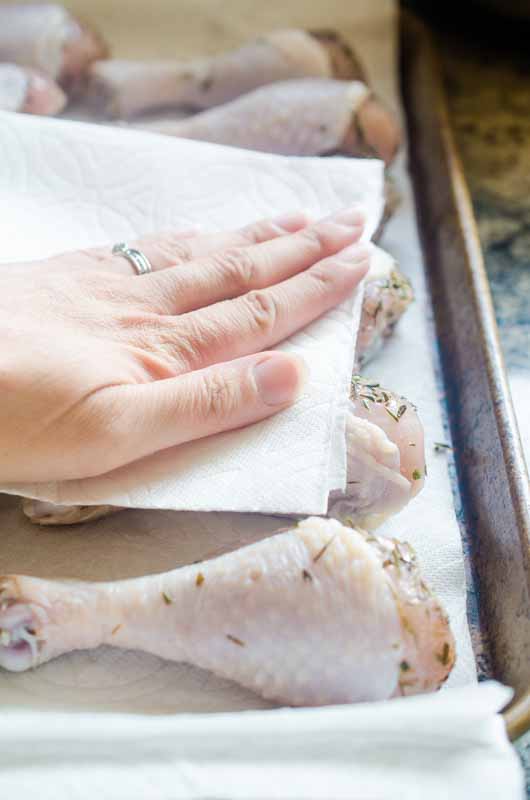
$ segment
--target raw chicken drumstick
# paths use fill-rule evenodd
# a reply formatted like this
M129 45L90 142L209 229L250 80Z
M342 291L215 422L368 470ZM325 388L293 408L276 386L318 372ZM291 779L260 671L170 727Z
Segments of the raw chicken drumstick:
M375 157L390 163L396 154L400 141L399 127L394 117L371 92L366 85L358 81L350 81L307 78L276 83L261 87L222 106L179 120L151 123L138 123L138 127L169 135L278 154L306 156L340 153L352 156Z
M423 429L414 406L404 398L358 376L353 377L349 412L346 422L347 450L347 488L344 493L336 492L330 498L329 513L338 518L351 520L364 527L373 528L403 508L421 489L424 481L425 461ZM107 505L85 506L63 506L40 500L23 499L23 511L32 522L43 525L60 525L80 523L106 516L122 509Z
M334 492L330 495L328 514L343 521L348 520L364 528L373 529L407 505L423 489L425 472L425 458L423 428L414 405L403 397L383 388L379 384L354 374L351 386L350 411L346 419L347 465L347 484L345 492Z
M0 666L13 671L26 670L66 652L107 644L150 652L166 659L194 664L240 684L271 700L290 705L317 705L386 699L397 695L422 693L440 688L454 663L454 642L445 613L420 577L414 553L408 545L375 537L343 526L335 520L309 518L287 531L215 559L162 574L111 583L62 583L21 576L0 578Z
M0 4L0 60L34 68L48 75L70 90L83 81L91 63L97 59L105 57L108 53L106 45L98 34L60 5L50 4Z
M0 110L7 111L17 111L40 115L53 115L60 112L64 108L66 101L66 96L60 87L50 78L40 73L35 70L13 64L2 64L0 66Z
M89 93L93 101L107 114L121 118L162 107L188 107L203 109L225 103L260 86L278 81L307 77L335 78L364 80L363 70L347 44L333 31L310 31L287 29L266 34L235 50L209 58L184 62L177 60L149 61L111 60L95 62L92 67Z
M356 362L358 367L362 367L376 355L393 331L397 323L414 299L414 294L411 283L400 271L397 263L392 256L377 246L369 244L371 250L370 269L366 277L362 311L356 347Z

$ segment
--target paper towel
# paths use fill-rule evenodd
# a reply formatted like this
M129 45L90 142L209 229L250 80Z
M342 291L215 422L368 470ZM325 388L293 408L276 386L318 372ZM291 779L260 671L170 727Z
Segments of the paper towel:
M283 158L107 127L3 113L0 117L0 184L2 261L23 261L90 245L110 244L180 224L199 223L207 229L229 229L288 210L304 208L319 218L341 207L358 204L367 216L364 238L369 238L379 222L383 205L383 164L376 160ZM306 514L326 512L329 490L346 487L345 416L362 295L360 289L349 299L280 345L279 349L299 353L309 366L310 376L305 392L292 408L250 427L172 448L103 476L59 483L2 486L3 491L69 504L107 504L140 508L247 511Z
M129 715L57 714L18 712L4 712L0 729L0 793L5 797L37 797L41 800L81 800L97 797L110 800L143 800L147 798L171 798L175 800L331 800L427 800L499 800L523 800L523 774L515 752L506 739L503 721L496 713L509 699L512 692L499 684L493 683L398 701L378 703L338 708L263 712L228 715L150 717Z

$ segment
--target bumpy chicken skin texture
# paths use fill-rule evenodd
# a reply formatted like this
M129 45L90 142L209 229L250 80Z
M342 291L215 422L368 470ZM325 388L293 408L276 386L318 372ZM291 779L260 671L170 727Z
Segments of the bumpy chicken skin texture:
M269 699L293 705L317 705L376 700L437 689L449 674L454 660L454 641L444 612L422 580L411 548L343 526L334 519L308 518L291 529L221 557L163 574L104 584L61 583L20 576L0 578L0 666L20 672L71 650L92 648L104 643L147 651L170 660L185 661L235 681Z
M266 152L287 155L310 156L337 153L353 156L379 158L390 164L396 154L400 141L400 131L394 116L374 97L366 85L358 81L346 81L312 78L278 82L264 86L223 105L180 120L138 124L143 128L164 134Z
M406 506L423 487L425 470L425 458L423 428L415 406L402 396L384 388L379 384L354 375L351 384L350 410L346 422L347 452L347 484L344 492L333 492L330 497L328 514L340 520L350 520L362 527L372 530Z
M358 367L362 367L376 356L414 299L414 291L409 280L400 270L394 258L378 246L371 245L370 271L366 277L361 318L356 346L356 362Z
M126 60L109 60L96 62L92 67L89 94L93 103L110 116L127 117L157 108L182 107L205 109L228 102L263 85L290 79L308 77L364 80L363 70L351 50L338 34L331 31L308 31L293 29L284 29L264 34L236 49L207 58L189 61L169 60L136 61Z

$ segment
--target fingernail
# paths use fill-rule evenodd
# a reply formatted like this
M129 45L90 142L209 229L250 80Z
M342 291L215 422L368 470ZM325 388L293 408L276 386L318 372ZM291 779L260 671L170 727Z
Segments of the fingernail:
M356 207L351 207L353 208L342 209L327 217L325 221L332 222L354 228L364 226L365 218L362 212Z
M308 370L304 360L297 356L284 353L275 353L268 356L254 367L254 378L257 390L263 402L269 406L283 405L294 401L298 396L307 379Z
M287 212L279 215L273 218L272 222L279 227L288 231L292 230L296 230L311 223L313 217L306 210L296 210L298 211Z

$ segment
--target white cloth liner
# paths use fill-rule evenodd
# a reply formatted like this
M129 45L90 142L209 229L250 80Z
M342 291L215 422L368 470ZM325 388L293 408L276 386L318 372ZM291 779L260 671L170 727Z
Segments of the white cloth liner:
M3 713L0 731L0 793L6 797L37 797L41 800L74 800L98 797L115 800L140 800L162 798L194 800L331 800L426 800L499 800L523 800L523 774L515 752L506 739L503 720L495 714L510 698L511 691L493 682L437 694L380 703L315 710L288 710L225 715L153 717L126 715Z

